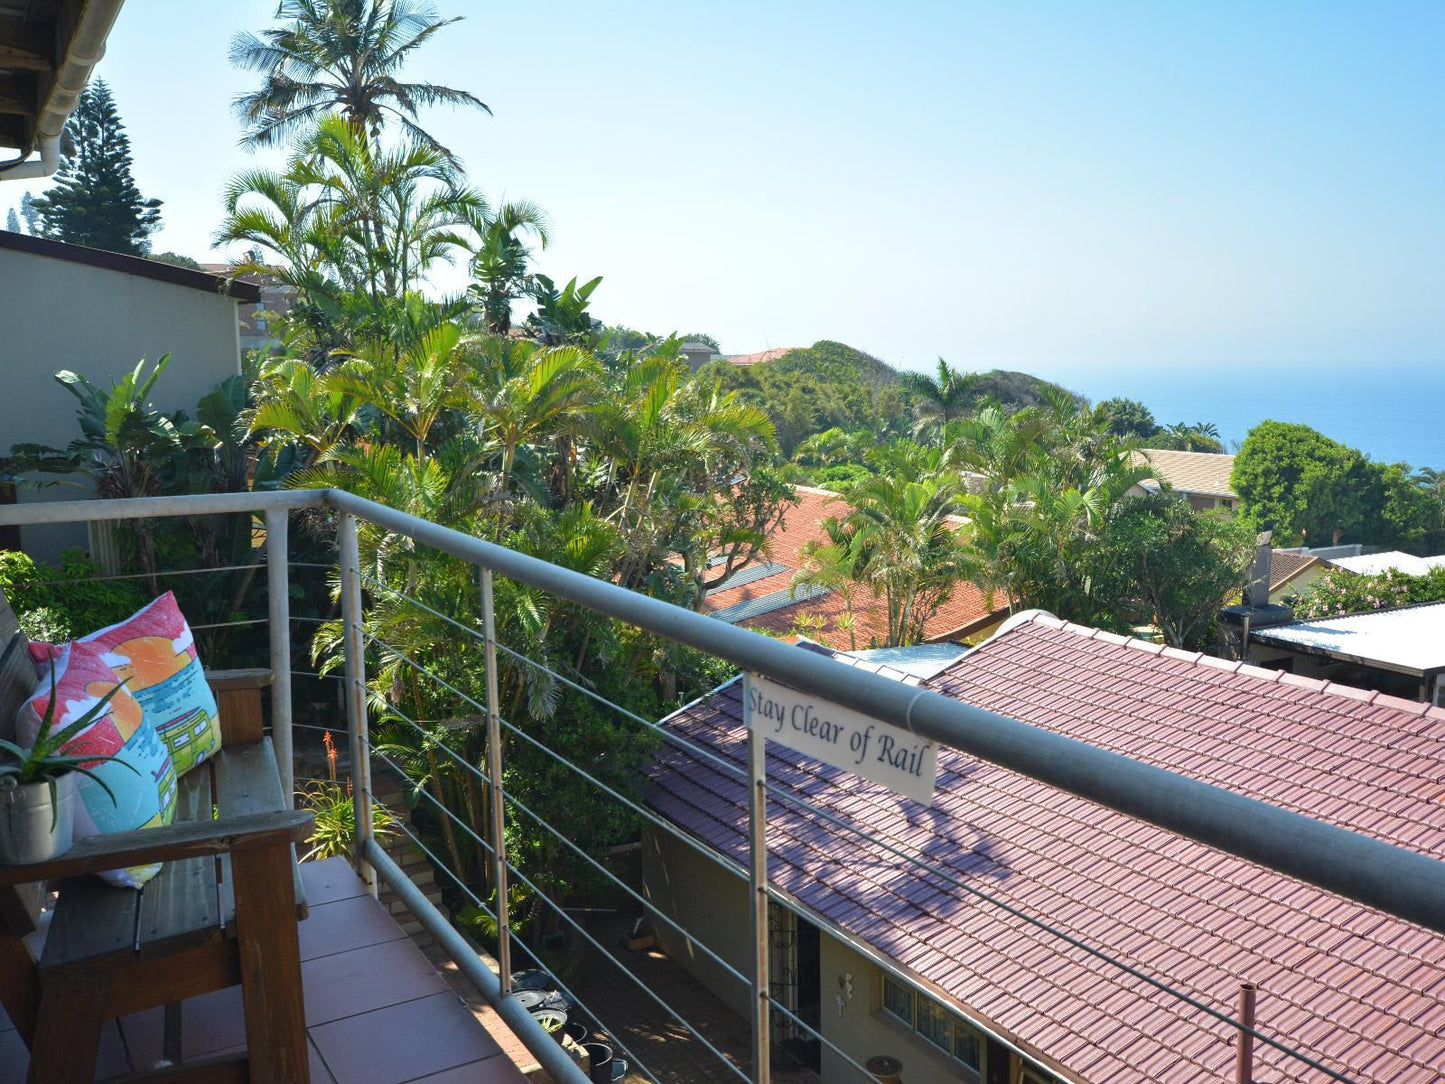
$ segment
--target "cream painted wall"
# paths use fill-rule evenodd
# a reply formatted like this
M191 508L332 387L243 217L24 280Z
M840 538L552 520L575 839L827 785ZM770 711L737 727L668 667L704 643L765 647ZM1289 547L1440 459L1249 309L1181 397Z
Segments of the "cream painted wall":
M904 1084L956 1084L963 1079L961 1068L931 1044L886 1014L881 1007L881 968L823 930L820 940L821 1028L824 1036L860 1064L877 1055L891 1055L904 1063ZM650 829L644 833L642 871L644 896L744 974L752 962L747 884L668 833ZM660 948L745 1020L750 1013L749 989L665 922L652 921ZM867 1078L824 1045L821 1075L825 1084L854 1084ZM853 995L839 1011L840 977L852 974Z
M825 1037L861 1065L874 1056L887 1055L897 1058L903 1065L902 1080L907 1084L955 1084L964 1079L962 1068L935 1047L882 1009L881 983L882 969L824 931L821 940L821 959L823 1003L821 1029ZM853 1084L867 1079L825 1044L822 1056L822 1076L826 1084ZM846 999L840 1014L837 999L840 993L839 978L852 974L853 998Z
M14 443L30 442L62 447L79 435L74 398L52 379L57 370L70 368L105 388L143 357L153 362L166 352L172 353L171 365L155 386L153 400L159 409L193 411L198 399L227 377L239 372L240 361L236 302L219 294L31 253L0 249L0 373L4 383L0 401L0 454L7 454ZM68 545L85 545L85 527L26 528L21 535L25 550L49 560ZM38 491L21 489L20 501L75 499L80 493L67 485Z
M732 966L747 975L753 959L747 883L667 833L649 828L644 834L642 867L643 893L655 905ZM652 924L662 950L743 1018L750 1017L750 988L728 972L674 928L655 918Z

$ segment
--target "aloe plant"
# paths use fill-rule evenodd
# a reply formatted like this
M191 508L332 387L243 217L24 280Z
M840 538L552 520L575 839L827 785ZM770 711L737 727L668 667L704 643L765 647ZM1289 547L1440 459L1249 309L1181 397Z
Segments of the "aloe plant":
M50 696L49 703L33 745L28 749L4 739L0 741L0 779L13 778L18 786L44 780L49 788L52 811L52 832L58 823L59 805L57 779L71 772L79 772L96 782L115 803L115 794L97 774L83 765L115 760L139 775L134 766L115 756L77 755L64 754L59 751L72 739L100 718L108 704L126 682L119 682L102 698L79 718L58 731L53 731L57 699L55 667L53 659L50 666Z

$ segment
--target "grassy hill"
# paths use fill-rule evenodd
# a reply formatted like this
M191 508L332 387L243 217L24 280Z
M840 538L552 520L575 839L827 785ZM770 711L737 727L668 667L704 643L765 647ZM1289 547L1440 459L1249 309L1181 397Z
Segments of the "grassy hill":
M820 340L810 347L795 349L779 358L763 364L777 373L809 377L813 379L885 385L898 385L898 372L880 359L842 343L829 340Z
M911 398L902 388L899 372L877 357L837 341L821 340L809 347L794 349L773 360L748 366L737 366L720 359L702 367L697 374L700 379L720 380L726 390L738 390L745 399L767 411L774 422L785 455L807 436L834 427L850 431L866 430L885 440L909 433L913 423ZM993 370L981 376L978 398L996 397L1008 411L1042 403L1042 390L1053 385L1027 373Z

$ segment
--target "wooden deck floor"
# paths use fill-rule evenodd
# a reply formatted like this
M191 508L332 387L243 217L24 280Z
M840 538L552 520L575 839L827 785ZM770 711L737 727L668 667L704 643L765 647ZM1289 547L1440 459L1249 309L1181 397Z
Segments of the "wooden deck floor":
M373 898L342 858L302 865L311 916L299 926L312 1084L402 1084L408 1082L491 1084L522 1084L526 1079L504 1052L501 1043L515 1050L519 1044L506 1032L494 1038L459 999L442 976ZM184 1054L186 1058L232 1051L245 1045L238 986L184 1002ZM161 1009L126 1016L106 1027L97 1079L150 1067L161 1057ZM29 1057L7 1017L0 1010L0 1084L23 1084ZM503 1028L494 1014L490 1027Z

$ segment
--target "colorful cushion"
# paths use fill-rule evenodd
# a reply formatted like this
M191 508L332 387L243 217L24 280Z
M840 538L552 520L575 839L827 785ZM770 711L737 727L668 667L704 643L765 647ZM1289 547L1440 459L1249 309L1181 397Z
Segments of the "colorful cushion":
M167 592L126 620L82 637L75 642L100 646L106 653L105 659L120 679L128 680L126 689L140 704L146 716L170 750L176 774L180 776L221 749L221 734L216 701L205 679L194 644L194 637L171 592ZM31 643L31 653L45 682L44 664L60 650L57 645Z
M176 799L176 778L170 754L136 698L122 686L109 701L103 714L62 747L63 754L120 758L83 764L109 787L111 794L94 779L77 772L77 794L80 800L75 812L75 834L80 836L123 831L172 823ZM100 646L82 643L65 644L54 662L54 689L58 703L51 725L56 731L81 717L119 683ZM37 692L22 704L16 717L16 731L22 745L34 744L51 701L51 663L47 663ZM160 864L110 871L100 876L116 886L139 888L160 870Z

